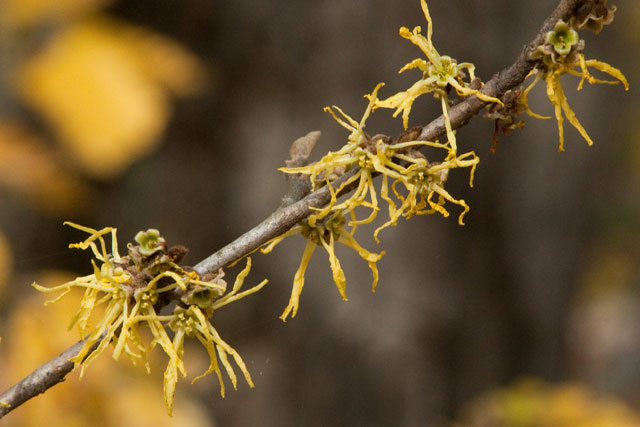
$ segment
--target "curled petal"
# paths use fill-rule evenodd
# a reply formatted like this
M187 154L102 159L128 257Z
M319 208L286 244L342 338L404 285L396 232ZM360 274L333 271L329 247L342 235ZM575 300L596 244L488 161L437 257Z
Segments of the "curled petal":
M365 249L355 240L351 234L344 232L339 236L339 241L349 247L357 251L360 256L368 262L369 267L372 271L373 276L372 291L374 291L377 285L378 279L378 271L376 263L380 260L385 253L383 250L380 254L377 254L370 252Z
M299 234L302 230L302 226L297 225L281 235L273 239L267 243L265 247L261 248L260 250L263 254L267 254L271 252L277 244L278 244L286 238L292 235Z
M465 96L469 96L474 95L483 101L488 102L495 103L500 105L504 105L500 99L487 95L482 92L478 90L472 89L462 85L454 78L449 78L448 81L450 85L454 87L459 94Z
M534 88L536 84L544 78L544 73L540 71L536 73L534 80L523 92L520 98L520 101L526 108L525 112L530 116L539 119L550 119L550 116L543 116L533 112L529 107L528 102L528 93Z
M399 92L396 94L384 100L379 100L375 103L376 107L396 109L392 116L396 118L398 114L402 113L403 123L405 131L408 127L408 121L412 105L416 98L424 94L438 90L437 86L432 85L434 79L424 79L416 82L406 91Z
M423 59L417 58L419 59L415 59L401 68L397 73L401 73L407 70L417 68L424 72L428 72L429 68L428 63Z
M584 60L584 56L582 54L581 57L582 78L578 88L580 89L585 78L592 84L598 83L615 84L622 83L627 92L629 89L629 85L627 80L623 73L618 69L604 62L596 60ZM587 67L592 67L600 71L608 74L617 79L617 81L609 81L596 79L587 72Z
M567 119L579 132L590 146L594 143L578 120L568 103L561 84L559 75L550 75L547 81L547 93L548 97L554 106L554 112L558 123L559 137L559 151L564 151L564 145L563 118L562 113L563 111Z
M299 305L299 298L304 285L305 275L306 270L311 257L317 246L313 241L307 240L306 244L299 267L294 276L293 286L289 302L287 306L279 318L285 321L287 317L290 313L292 318L296 316Z
M346 281L345 277L344 272L341 267L340 263L335 253L335 242L334 238L333 233L330 233L329 242L327 243L321 236L320 241L327 252L329 256L329 260L333 278L335 284L338 289L341 296L345 301L347 300L346 293Z

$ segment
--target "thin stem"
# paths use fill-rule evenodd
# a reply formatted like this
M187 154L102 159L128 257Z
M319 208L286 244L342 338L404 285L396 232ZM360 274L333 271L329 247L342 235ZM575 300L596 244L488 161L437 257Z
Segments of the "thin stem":
M26 401L44 392L55 385L63 381L66 375L73 370L74 363L69 360L74 357L81 351L85 344L85 340L80 340L62 353L39 367L19 382L0 395L0 418ZM88 354L90 354L99 346L100 339L90 348Z

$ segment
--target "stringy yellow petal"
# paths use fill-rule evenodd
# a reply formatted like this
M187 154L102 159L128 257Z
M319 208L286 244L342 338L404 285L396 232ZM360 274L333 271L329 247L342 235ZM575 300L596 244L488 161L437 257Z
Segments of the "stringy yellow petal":
M329 255L329 260L333 278L334 282L336 285L343 300L347 301L346 292L346 279L337 256L335 254L335 241L332 232L330 235L330 241L328 244L322 237L320 240L323 246Z
M290 313L292 318L296 316L299 305L299 299L304 285L305 277L305 273L312 255L317 245L310 240L307 240L306 244L299 267L295 274L293 282L293 286L289 302L287 306L279 318L285 322L287 317Z
M584 61L586 67L591 67L595 68L600 71L608 74L615 78L624 85L625 91L629 91L629 85L627 80L623 73L618 69L604 62L592 59ZM598 83L618 84L618 81L605 81L593 79ZM591 84L591 79L587 78Z
M340 236L339 241L349 247L357 251L360 256L361 257L368 262L368 265L371 270L373 275L372 292L374 292L378 282L378 271L376 263L380 260L385 253L383 250L380 254L377 254L370 252L365 249L355 240L351 234L344 232Z

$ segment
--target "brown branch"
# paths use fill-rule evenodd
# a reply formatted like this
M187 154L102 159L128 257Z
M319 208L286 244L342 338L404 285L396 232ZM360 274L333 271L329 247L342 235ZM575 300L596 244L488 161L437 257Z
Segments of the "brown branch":
M563 0L549 17L545 21L537 35L531 43L524 47L516 61L509 67L497 73L482 87L481 92L493 97L500 98L509 90L521 84L533 68L537 62L529 59L529 53L536 49L539 45L543 43L545 34L553 29L558 20L562 19L567 22L569 18L584 0ZM475 96L471 96L451 108L448 112L453 129L463 126L479 113L486 104ZM422 128L419 140L434 140L446 134L443 115Z
M327 186L305 196L309 190L291 190L292 185L282 206L261 223L195 266L195 270L201 275L215 272L252 252L270 240L285 232L312 213L312 207L321 207L330 202L331 195ZM76 355L84 345L84 341L79 341L60 355L41 366L15 385L0 395L0 418L30 398L42 393L59 382L73 369L73 363L68 360ZM481 89L485 94L499 98L508 90L520 85L535 65L534 61L529 60L529 53L541 43L545 33L551 30L559 19L567 21L583 0L561 0L554 12L548 17L532 42L524 48L517 60L509 67L497 73ZM451 108L449 113L453 129L463 126L479 113L486 104L475 96L471 96ZM435 140L445 135L444 118L441 116L422 128L419 139L424 140ZM310 149L320 135L309 133L306 137L306 149ZM357 171L351 171L333 183L338 187ZM309 153L297 153L306 159ZM345 188L345 193L353 188ZM292 161L295 156L292 152Z
M298 202L277 211L264 221L212 255L199 263L194 267L198 273L202 274L215 271L241 258L291 228L298 222L311 214L310 206L317 207L325 205L330 201L330 193L327 187L323 187ZM551 30L559 19L567 21L572 14L583 0L562 0L552 14L548 17L532 42L524 48L517 60L509 67L495 74L483 87L481 91L487 95L500 98L507 90L512 89L522 83L537 62L528 59L530 52L543 42L545 33ZM486 103L472 95L449 110L450 121L454 129L463 126L482 110ZM444 117L440 116L427 125L423 127L418 139L423 140L436 140L446 134ZM341 179L335 182L335 187L339 187L345 179Z
M77 355L84 346L85 340L80 340L56 357L45 363L36 369L26 377L0 395L0 418L26 401L44 392L55 385L63 381L66 375L73 370L74 363L68 360ZM100 343L96 342L89 350L88 354L94 351Z

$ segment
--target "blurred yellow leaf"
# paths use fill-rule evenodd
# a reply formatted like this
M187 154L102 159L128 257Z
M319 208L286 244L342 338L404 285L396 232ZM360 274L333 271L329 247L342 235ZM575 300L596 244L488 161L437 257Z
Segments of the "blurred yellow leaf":
M0 121L0 188L12 192L16 197L24 198L38 208L61 214L69 214L82 208L89 198L89 192L81 180L66 171L62 166L60 160L53 151L47 148L44 142L36 135L16 124Z
M213 422L199 403L187 400L185 392L178 396L173 418L167 417L162 398L162 381L158 376L148 375L142 366L134 367L127 361L116 362L110 358L99 358L93 362L89 370L80 381L77 373L70 373L64 382L27 402L6 417L8 425L19 427L52 426L79 427L93 426L98 427L134 426L138 427L189 426L212 426ZM25 299L16 309L7 324L3 325L3 338L0 364L3 373L0 377L0 388L4 389L19 380L42 363L58 354L77 340L76 334L67 330L69 316L78 306L81 293L69 295L56 304L43 307L44 296L38 295ZM73 278L72 274L61 272L51 272L38 279L39 283L50 285L62 283ZM161 365L155 372L162 372Z
M11 28L28 26L40 23L46 20L64 21L99 9L112 2L112 0L57 0L53 1L49 0L3 0L0 10L4 24Z
M0 231L0 301L4 300L3 299L3 290L7 283L11 275L12 268L13 264L13 259L12 254L9 243L5 235Z
M169 39L139 27L119 25L110 20L113 25L105 27L105 31L117 31L123 46L127 46L133 53L139 57L141 70L149 78L178 96L184 96L196 93L202 86L204 82L204 70L198 58L187 50L181 45Z
M167 123L171 109L169 91L181 95L193 92L202 80L202 69L196 57L172 41L142 29L111 20L97 19L71 26L57 35L45 49L25 64L19 75L19 88L26 101L46 118L56 133L60 142L71 158L86 174L99 179L109 179L123 172L134 162L154 149Z
M508 387L491 392L473 401L464 408L462 416L454 426L459 427L605 427L627 427L640 426L640 416L634 412L621 401L610 398L597 396L585 385L576 383L549 384L534 378L530 378L518 382Z

